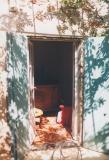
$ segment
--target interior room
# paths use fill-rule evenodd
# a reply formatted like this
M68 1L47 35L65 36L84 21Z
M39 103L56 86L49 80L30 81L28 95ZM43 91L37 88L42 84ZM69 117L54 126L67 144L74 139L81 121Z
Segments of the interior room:
M39 111L39 115L36 116L36 125L37 135L35 140L35 144L55 142L57 141L71 138L72 113L73 103L73 69L74 71L73 64L74 58L73 51L73 47L72 42L56 41L33 41L33 49L34 77L34 84L35 88L36 88L34 93L35 101L35 107L40 110Z

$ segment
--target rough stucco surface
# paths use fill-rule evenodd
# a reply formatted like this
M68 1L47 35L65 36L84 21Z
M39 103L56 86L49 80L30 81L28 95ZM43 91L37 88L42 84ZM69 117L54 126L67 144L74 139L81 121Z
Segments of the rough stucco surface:
M108 99L109 91L108 87L109 83L109 72L108 68L109 60L109 36L103 36L101 37L90 37L85 40L84 47L85 51L84 56L84 103L84 111L83 134L83 138L84 146L91 149L109 154L109 106L109 97ZM89 126L90 123L90 128Z
M10 145L11 141L10 140L10 133L7 120L7 81L6 83L7 79L6 64L6 55L7 57L6 50L6 35L3 31L1 34L0 32L0 160L5 159L5 160L9 160L10 158L10 149L11 151Z
M22 32L22 31L27 32L50 34L54 34L58 35L60 31L58 31L57 26L60 27L63 22L55 17L47 16L46 18L46 14L48 14L47 7L48 5L55 6L55 8L58 8L60 6L59 1L59 0L49 0L33 1L37 3L32 4L30 0L6 0L1 0L0 3L0 30L10 31L13 32L13 31ZM108 12L108 3L107 5L104 1L94 0L90 0L89 2L96 8L93 10L98 10L98 11L101 17L102 16L107 17L106 20L104 20L107 24L108 22L108 17L106 15ZM69 28L65 30L65 33L60 33L63 35L72 35L73 32L73 36L81 36L82 30L78 25L73 24L73 26L74 27L70 27L67 22L67 27ZM87 14L83 13L84 23L85 21L88 25L88 18ZM97 31L99 35L100 33L105 30L102 28L98 28ZM90 33L89 31L88 33L86 28L86 35L89 35ZM15 10L11 9L14 7ZM42 16L39 14L42 13ZM75 15L74 18L75 20ZM77 16L76 19L78 18ZM105 13L104 11L105 9Z

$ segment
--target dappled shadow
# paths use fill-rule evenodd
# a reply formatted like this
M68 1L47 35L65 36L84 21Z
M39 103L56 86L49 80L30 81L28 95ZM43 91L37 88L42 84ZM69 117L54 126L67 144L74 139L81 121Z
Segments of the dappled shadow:
M16 157L18 156L21 158L24 154L25 149L28 147L28 142L29 138L28 135L29 130L28 125L28 90L27 67L27 53L28 55L27 48L26 38L20 35L9 34L8 32L7 36L8 58L8 112L9 114L8 119L12 135L13 139L13 145L12 147L14 155L12 156Z
M104 152L108 154L109 154L109 146L108 148L109 142L109 123L105 124L97 134L95 137L94 141L95 139L95 141L98 145L99 148L99 144L102 143L102 150L106 151Z
M27 12L23 11L24 10L20 10L18 11L6 14L0 16L0 28L1 30L10 31L14 31L16 30L18 32L24 32L25 28L25 27L29 26L31 27L33 26L32 17L30 18Z
M47 117L43 116L41 119L41 123L38 125L40 126L36 125L36 129L37 133L36 137L33 142L33 144L37 150L43 149L54 148L56 147L57 143L61 143L68 140L72 141L72 138L69 132L64 128L62 124L60 124L56 123L56 117Z
M6 39L5 39L6 34L2 32L0 34L0 159L10 160L11 156L10 157L11 153L10 145L11 143L10 132L7 122L7 80L6 63L7 54L6 49L6 43L5 45Z
M86 131L87 130L85 139L87 142L87 140L94 142L97 150L102 150L105 152L109 152L109 148L107 149L106 141L109 137L109 124L107 124L107 123L109 116L108 106L109 104L108 96L109 92L109 44L109 37L97 37L95 38L88 38L85 42L85 52L84 77L84 111L85 125L88 125L88 123L90 123L90 129L88 129L88 126L87 127L85 126ZM103 138L99 138L101 134ZM90 133L87 132L89 131Z

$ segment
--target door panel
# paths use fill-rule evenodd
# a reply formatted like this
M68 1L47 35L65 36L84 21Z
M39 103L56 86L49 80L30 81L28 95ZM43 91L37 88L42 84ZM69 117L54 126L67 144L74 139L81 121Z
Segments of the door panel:
M84 43L84 94L84 126L83 133L84 145L89 148L94 149L98 151L109 153L109 37L95 37L91 38L87 38Z
M78 143L82 143L82 115L81 117L82 113L82 107L83 109L82 102L82 92L83 90L82 85L83 81L82 83L83 77L83 67L82 69L83 64L83 60L82 60L83 58L82 45L81 41L76 41L75 44L75 48L74 53L75 51L75 56L73 64L75 64L73 76L74 76L74 84L73 88L74 90L74 94L72 94L76 96L73 96L74 100L74 107L75 107L73 111L73 115L72 118L74 119L73 122L74 129L72 130L74 130L73 135L74 138L80 142Z
M8 58L8 67L7 65L8 73L8 102L9 118L9 122L13 138L13 149L14 157L17 157L18 159L22 159L22 157L24 154L25 148L26 150L29 145L29 134L28 107L28 71L27 64L28 50L28 46L27 39L25 36L17 34L7 33L7 38Z
M34 80L34 50L32 42L29 40L29 44L28 42L29 48L29 104L30 108L29 115L30 119L29 117L30 127L29 131L30 135L30 143L32 144L33 141L35 137L36 133L36 129L35 116L34 109L33 109L35 106L34 91L35 93Z

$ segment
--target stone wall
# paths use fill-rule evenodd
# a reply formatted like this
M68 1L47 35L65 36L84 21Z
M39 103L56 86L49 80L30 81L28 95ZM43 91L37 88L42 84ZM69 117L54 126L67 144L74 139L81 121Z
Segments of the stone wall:
M2 160L4 159L9 160L10 158L10 154L11 156L10 151L11 151L10 144L11 142L10 135L11 137L10 132L8 124L7 107L7 77L6 64L7 58L6 41L6 35L3 31L0 35L0 159Z

